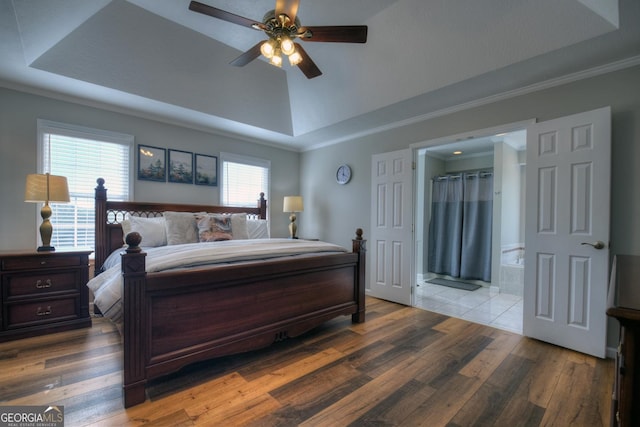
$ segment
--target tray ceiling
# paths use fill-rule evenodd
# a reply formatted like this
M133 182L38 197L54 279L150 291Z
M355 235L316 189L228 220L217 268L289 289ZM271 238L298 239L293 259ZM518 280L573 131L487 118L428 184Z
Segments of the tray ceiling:
M402 124L461 104L640 55L640 2L633 0L485 0L479 3L462 0L301 0L298 14L304 25L367 25L370 33L366 44L307 43L303 45L324 74L310 81L298 70L285 65L280 70L259 59L240 69L228 63L263 38L263 33L188 11L188 0L48 0L0 0L0 84L9 87L30 88L121 109L133 113L301 151ZM274 7L274 0L202 0L202 2L259 21L265 12Z

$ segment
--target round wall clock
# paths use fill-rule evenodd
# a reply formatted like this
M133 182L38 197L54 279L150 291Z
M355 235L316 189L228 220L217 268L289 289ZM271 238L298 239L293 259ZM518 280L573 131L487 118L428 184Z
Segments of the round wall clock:
M336 180L338 184L345 184L349 182L351 178L351 168L347 165L342 165L338 167L336 174Z

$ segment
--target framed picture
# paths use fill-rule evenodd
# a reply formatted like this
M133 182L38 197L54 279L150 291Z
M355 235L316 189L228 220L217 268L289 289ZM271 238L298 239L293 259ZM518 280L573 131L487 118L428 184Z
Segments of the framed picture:
M148 146L138 144L138 179L151 181L166 182L166 150L163 148Z
M168 182L193 184L193 155L191 152L169 149L168 158Z
M217 156L212 156L200 154L195 154L195 184L198 185L217 186Z

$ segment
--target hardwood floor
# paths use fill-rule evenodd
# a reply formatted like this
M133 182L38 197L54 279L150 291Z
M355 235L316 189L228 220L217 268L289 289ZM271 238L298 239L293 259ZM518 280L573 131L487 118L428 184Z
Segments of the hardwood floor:
M64 405L66 426L215 426L219 425L278 426L357 426L364 425L387 426L599 426L608 425L613 377L613 361L597 359L507 332L430 312L369 298L366 323L352 325L349 317L336 319L302 337L281 342L261 351L201 363L148 386L148 399L144 404L124 410L121 399L121 354L120 337L114 326L104 319L95 318L92 328L61 333L0 344L0 405Z

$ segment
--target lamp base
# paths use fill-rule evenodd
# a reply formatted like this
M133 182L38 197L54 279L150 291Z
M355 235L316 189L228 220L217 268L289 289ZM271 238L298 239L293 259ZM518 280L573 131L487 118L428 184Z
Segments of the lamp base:
M296 218L295 212L294 214L293 211L290 215L290 221L291 221L289 225L290 238L293 239L297 239L296 234L297 230L297 226L295 222Z
M51 246L41 246L37 248L37 252L51 252L55 251L55 247Z

